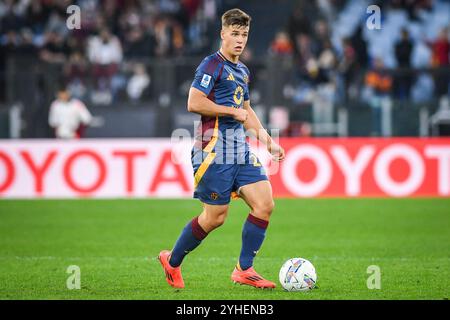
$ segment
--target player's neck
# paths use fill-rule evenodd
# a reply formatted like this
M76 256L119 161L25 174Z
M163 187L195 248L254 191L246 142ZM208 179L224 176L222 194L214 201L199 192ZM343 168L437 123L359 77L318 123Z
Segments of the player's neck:
M239 56L236 56L230 55L227 53L221 48L220 47L219 51L226 59L233 63L237 64L239 60Z

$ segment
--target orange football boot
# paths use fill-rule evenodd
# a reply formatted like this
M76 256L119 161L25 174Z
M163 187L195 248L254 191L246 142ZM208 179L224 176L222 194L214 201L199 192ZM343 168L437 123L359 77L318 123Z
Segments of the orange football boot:
M167 250L164 250L159 253L158 259L163 267L168 284L175 288L180 288L180 289L185 287L181 272L181 267L172 267L169 263L171 252Z
M237 265L232 273L231 279L234 283L238 283L242 285L247 285L252 286L258 288L274 288L276 287L275 283L265 279L256 272L253 267L251 267L245 271L241 270Z

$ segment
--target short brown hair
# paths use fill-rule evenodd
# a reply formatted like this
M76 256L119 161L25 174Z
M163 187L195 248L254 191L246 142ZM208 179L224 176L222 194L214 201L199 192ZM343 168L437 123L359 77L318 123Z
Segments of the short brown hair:
M239 9L235 8L227 11L222 15L222 26L225 27L235 25L237 25L241 27L246 27L250 25L251 17L243 11Z

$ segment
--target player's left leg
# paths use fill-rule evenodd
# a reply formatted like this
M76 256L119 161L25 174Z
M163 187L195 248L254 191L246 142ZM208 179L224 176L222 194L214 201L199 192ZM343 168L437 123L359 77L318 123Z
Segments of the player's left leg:
M251 210L243 227L242 240L242 247L239 259L239 266L243 271L253 266L253 261L265 238L265 235L274 206L271 183L267 180L263 180L251 184L245 185L240 188L240 196L247 204Z

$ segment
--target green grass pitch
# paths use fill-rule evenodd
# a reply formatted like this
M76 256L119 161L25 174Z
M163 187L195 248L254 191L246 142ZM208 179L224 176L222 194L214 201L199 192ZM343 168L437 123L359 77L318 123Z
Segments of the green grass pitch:
M283 262L292 257L305 257L315 265L318 275L318 289L307 292L284 292L280 285L272 291L234 285L229 278L240 250L242 224L248 213L248 209L243 201L232 201L227 221L222 227L211 233L201 245L184 260L183 269L186 288L178 292L166 284L162 270L156 258L161 249L170 249L187 221L202 210L197 200L36 200L29 201L0 200L0 299L327 299L448 299L450 291L450 199L278 199L264 244L255 261L255 267L261 274L278 283L278 272ZM367 267L375 264L381 268L381 289L368 290L367 285ZM69 265L78 265L81 271L81 290L68 290L66 286Z

